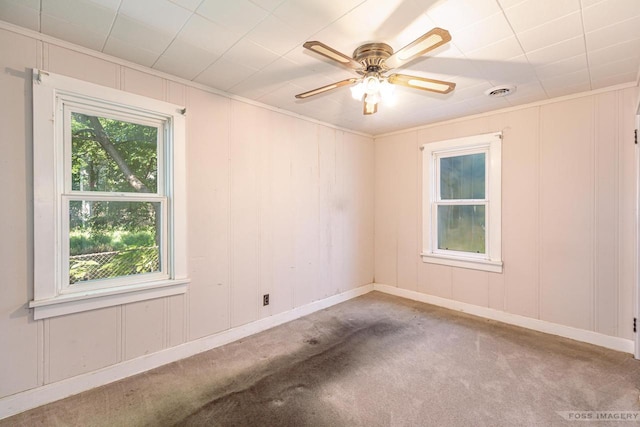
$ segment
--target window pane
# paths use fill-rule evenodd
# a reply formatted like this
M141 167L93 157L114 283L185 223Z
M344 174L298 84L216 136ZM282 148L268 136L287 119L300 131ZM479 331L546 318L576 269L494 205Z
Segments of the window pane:
M438 223L438 249L477 253L485 253L485 205L440 205L437 207Z
M440 198L443 200L460 199L485 199L485 153L473 154L440 158Z
M124 202L102 201L70 201L69 266L69 284L87 281L135 275L161 271L159 246L160 228L159 220L161 207L161 202Z
M131 192L157 193L157 144L158 128L117 120L76 113L71 113L72 154L72 189L76 191Z

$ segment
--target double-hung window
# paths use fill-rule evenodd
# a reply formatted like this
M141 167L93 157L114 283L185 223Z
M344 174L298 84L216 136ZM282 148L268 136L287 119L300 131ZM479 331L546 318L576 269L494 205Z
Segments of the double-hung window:
M422 257L424 262L496 272L502 272L501 245L501 134L488 134L436 142L423 145L423 247Z
M36 319L186 292L187 284L185 242L186 237L184 179L184 118L178 106L34 69L34 299L31 303Z

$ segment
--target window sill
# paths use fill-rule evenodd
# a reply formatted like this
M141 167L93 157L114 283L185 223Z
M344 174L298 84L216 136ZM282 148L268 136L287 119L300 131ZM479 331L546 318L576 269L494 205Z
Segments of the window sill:
M500 261L495 261L483 259L463 258L425 253L421 254L423 262L428 263L478 270L498 273L502 273L503 269L503 263Z
M145 283L138 285L116 288L106 288L68 294L62 294L55 297L43 300L34 300L29 303L29 308L34 308L34 320L42 319L124 304L186 293L190 279L176 279Z

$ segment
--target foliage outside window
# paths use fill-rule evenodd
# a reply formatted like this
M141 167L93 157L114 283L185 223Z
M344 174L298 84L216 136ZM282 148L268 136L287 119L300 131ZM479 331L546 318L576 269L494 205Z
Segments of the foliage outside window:
M184 218L184 119L177 106L61 76L34 70L34 185L35 295L30 307L36 308L35 317L40 318L184 292L186 288L186 257L184 253L186 233Z
M432 143L423 145L423 261L433 263L498 272L502 272L500 216L501 204L500 183L501 143L500 134L491 134Z

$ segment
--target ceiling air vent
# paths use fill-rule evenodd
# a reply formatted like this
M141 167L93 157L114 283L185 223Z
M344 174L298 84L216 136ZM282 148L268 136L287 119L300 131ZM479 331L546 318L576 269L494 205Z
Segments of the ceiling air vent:
M506 85L504 86L497 86L485 91L485 94L490 97L503 97L511 94L515 92L516 90L516 86L512 85Z

